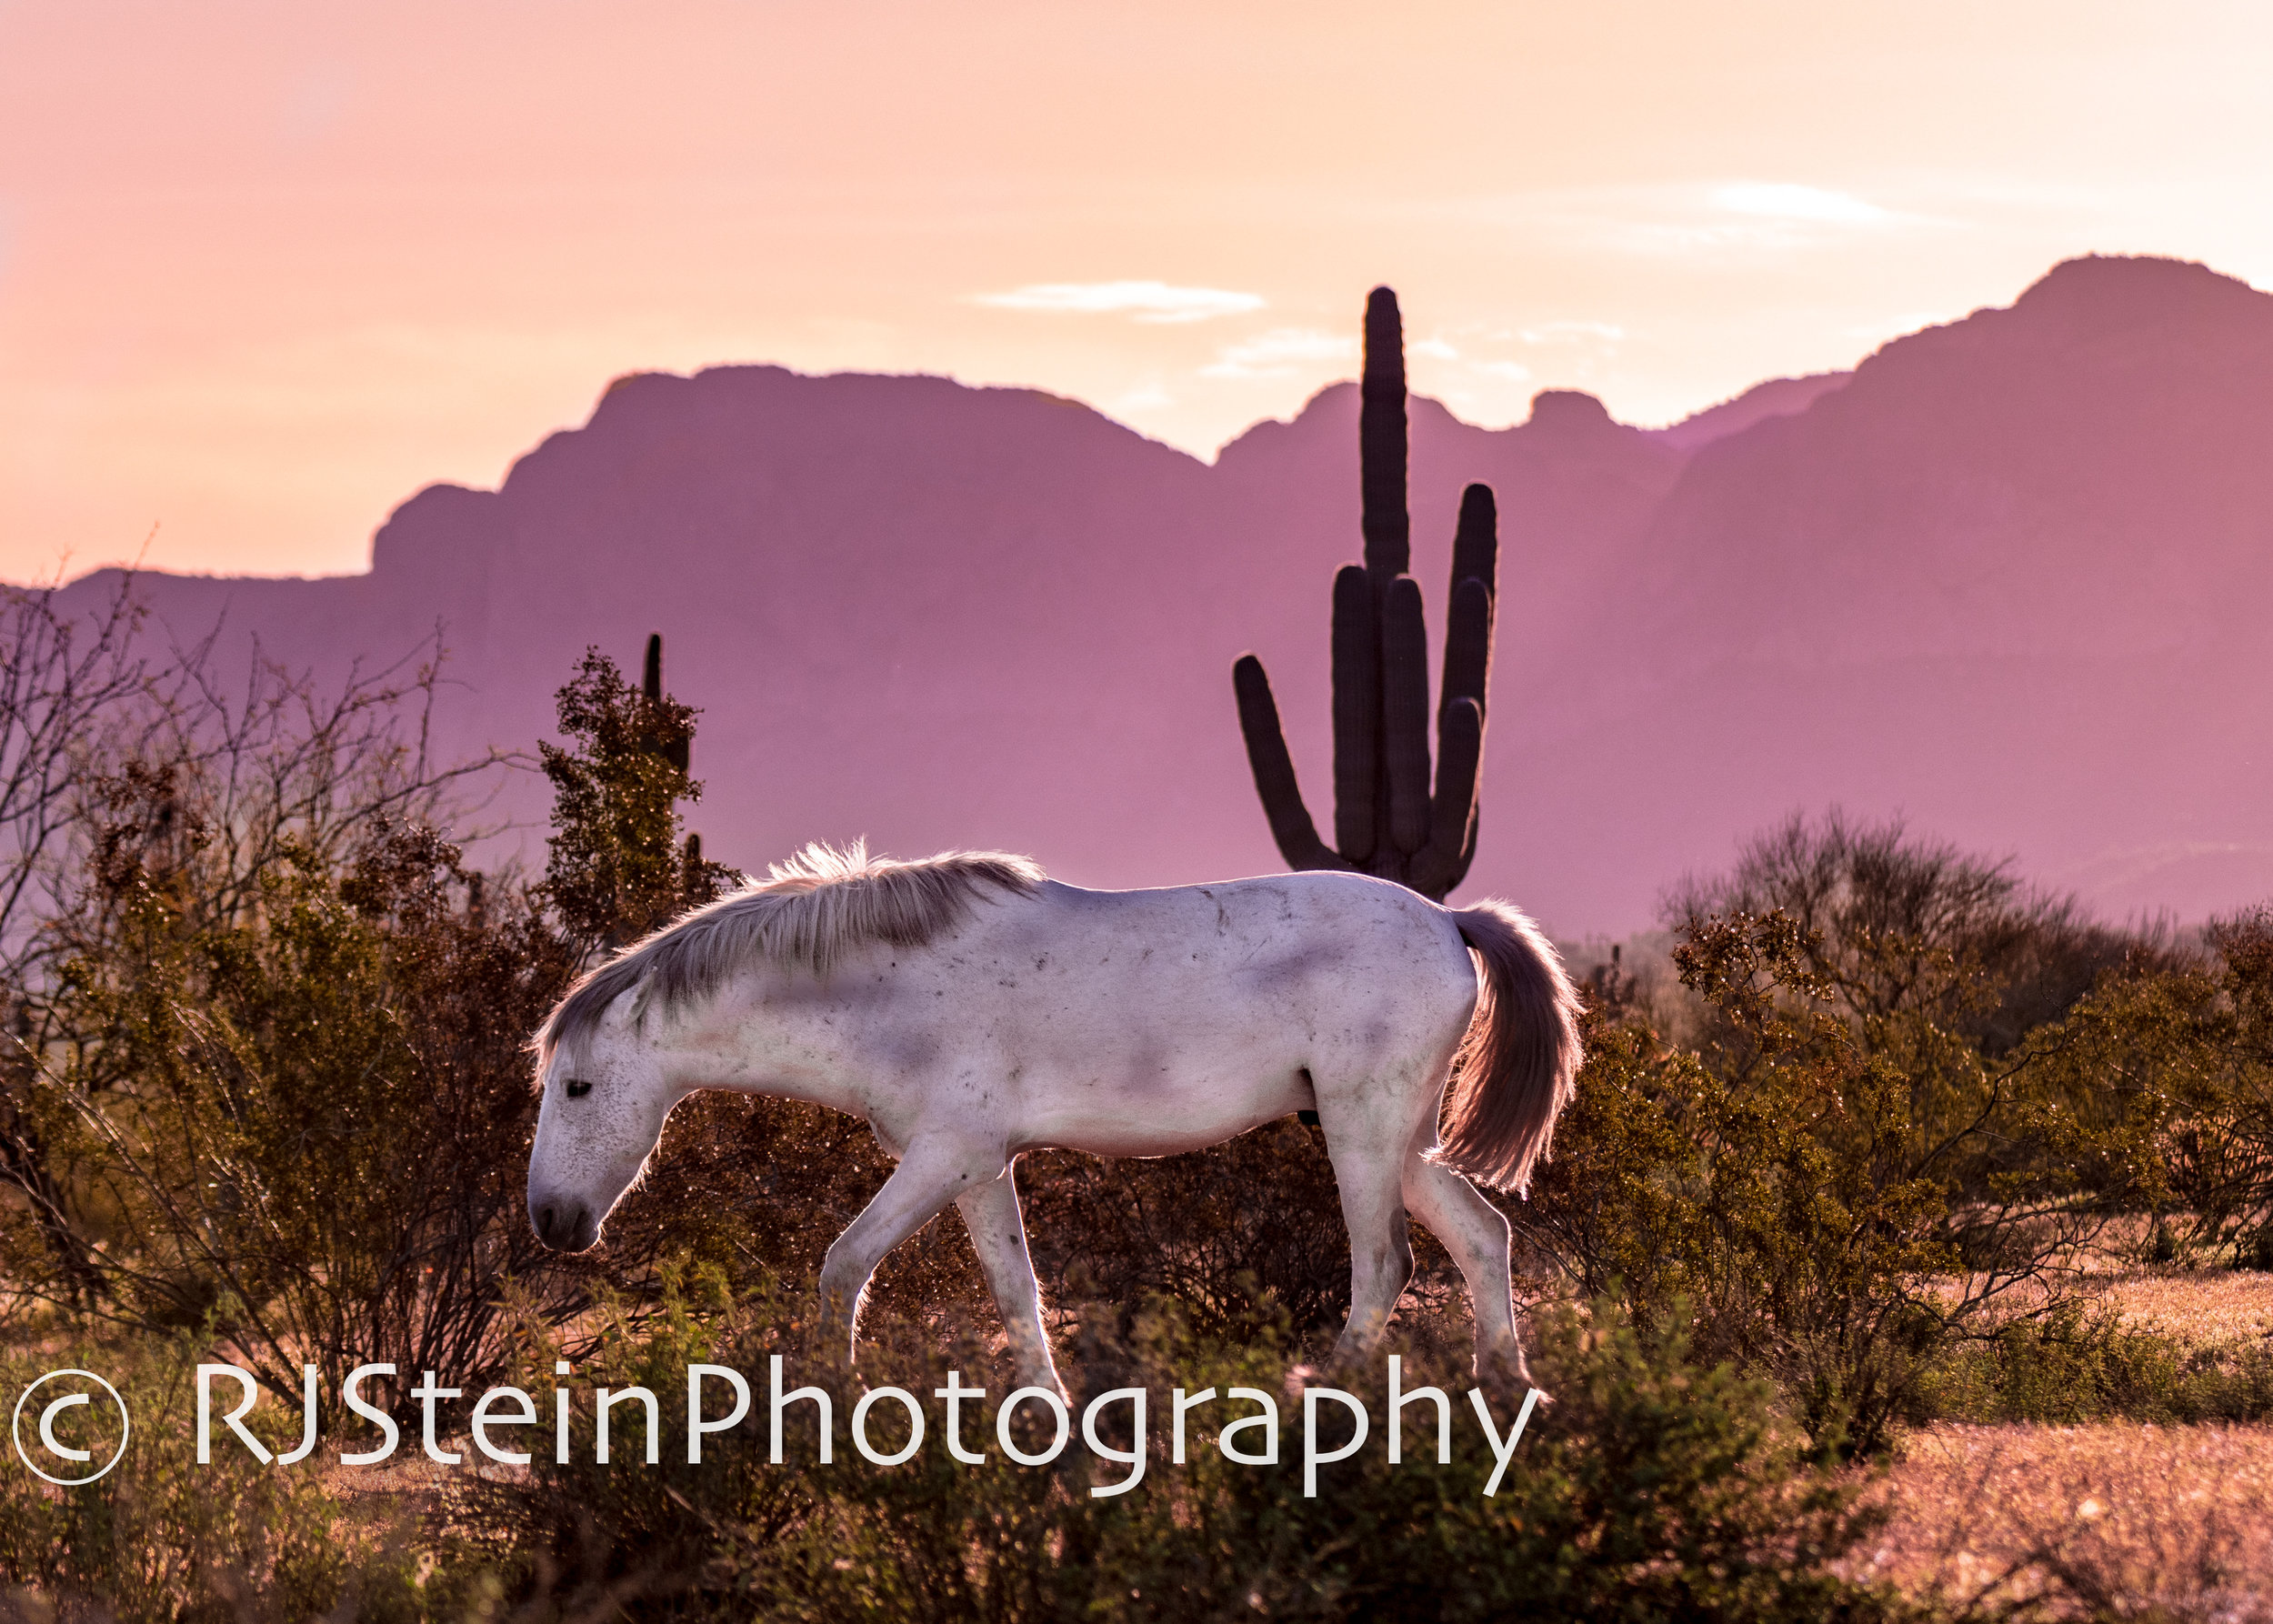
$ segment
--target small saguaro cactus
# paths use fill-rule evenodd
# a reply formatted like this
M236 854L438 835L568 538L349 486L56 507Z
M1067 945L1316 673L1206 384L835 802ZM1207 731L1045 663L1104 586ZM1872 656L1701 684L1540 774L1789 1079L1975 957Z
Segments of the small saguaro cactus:
M646 645L643 677L643 696L650 707L660 707L666 697L663 682L663 641L660 633L652 633ZM681 774L689 773L691 765L691 729L676 732L658 747L657 753Z
M705 864L700 832L689 832L685 839L684 867L687 902L692 907L709 900L719 889L718 878L713 872L716 866ZM647 642L643 677L643 695L650 707L659 707L666 697L663 682L663 644L660 633L652 633ZM673 735L656 752L683 776L690 773L692 728Z
M1464 491L1454 546L1447 632L1437 708L1437 757L1431 791L1427 636L1420 588L1409 575L1406 389L1400 316L1393 290L1378 286L1368 297L1361 399L1360 460L1365 563L1344 565L1334 579L1331 627L1335 808L1335 846L1323 842L1304 804L1267 677L1253 653L1235 662L1234 679L1240 721L1258 792L1274 837L1292 868L1355 870L1394 880L1439 901L1466 876L1476 847L1480 767L1496 602L1497 515L1490 487L1474 483Z

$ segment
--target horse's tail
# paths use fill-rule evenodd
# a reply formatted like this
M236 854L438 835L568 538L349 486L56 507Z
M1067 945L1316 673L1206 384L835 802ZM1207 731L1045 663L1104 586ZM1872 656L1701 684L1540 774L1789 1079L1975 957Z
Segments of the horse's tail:
M1491 1188L1526 1193L1535 1164L1547 1158L1557 1118L1571 1098L1582 1054L1577 1021L1579 1000L1556 951L1527 917L1507 904L1487 900L1465 909L1448 910L1461 936L1481 962L1483 972L1476 1012L1454 1061L1442 1141L1430 1158Z

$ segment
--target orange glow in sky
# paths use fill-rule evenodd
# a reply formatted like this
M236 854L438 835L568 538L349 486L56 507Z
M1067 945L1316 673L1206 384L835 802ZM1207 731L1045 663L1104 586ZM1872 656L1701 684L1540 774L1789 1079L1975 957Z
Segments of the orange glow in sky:
M457 0L372 5L0 0L0 578L23 581L135 556L171 570L314 574L359 571L387 509L436 478L488 486L546 432L581 422L611 376L755 359L825 370L917 371L1053 389L1198 455L1353 370L1364 293L1387 280L1403 297L1415 386L1487 425L1520 420L1540 387L1586 387L1627 422L1665 423L1768 376L1849 366L1890 336L2012 297L2058 258L2088 251L2175 254L2273 286L2273 10L2256 3L1957 0L1423 5L911 5Z

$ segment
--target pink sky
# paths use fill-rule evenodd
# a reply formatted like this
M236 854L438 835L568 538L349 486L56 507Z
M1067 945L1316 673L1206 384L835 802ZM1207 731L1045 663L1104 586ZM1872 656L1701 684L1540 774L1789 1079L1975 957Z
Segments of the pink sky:
M365 6L0 0L0 578L25 580L135 556L174 570L319 574L360 570L386 511L436 478L488 485L547 431L580 422L611 376L758 359L814 370L923 371L1056 390L1198 455L1351 371L1364 292L1387 280L1404 297L1416 385L1478 423L1519 421L1539 387L1587 387L1628 422L1666 422L1769 376L1849 366L1890 335L2010 298L2058 258L2087 251L2172 253L2273 286L2273 11L2253 3L1754 4L956 5L468 0Z

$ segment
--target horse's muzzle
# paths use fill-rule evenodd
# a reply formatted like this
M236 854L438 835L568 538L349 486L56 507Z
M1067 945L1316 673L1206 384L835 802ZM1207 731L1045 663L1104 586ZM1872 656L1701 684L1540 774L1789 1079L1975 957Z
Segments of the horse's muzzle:
M539 1239L549 1248L575 1253L589 1250L598 1240L599 1223L588 1207L581 1203L556 1198L541 1199L533 1194L528 1204L532 1225Z

